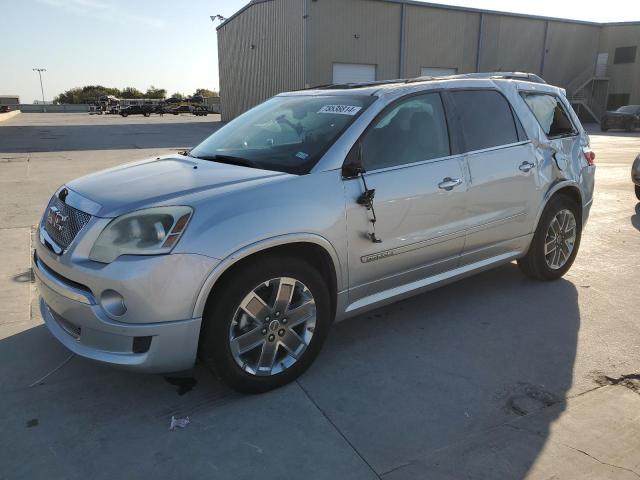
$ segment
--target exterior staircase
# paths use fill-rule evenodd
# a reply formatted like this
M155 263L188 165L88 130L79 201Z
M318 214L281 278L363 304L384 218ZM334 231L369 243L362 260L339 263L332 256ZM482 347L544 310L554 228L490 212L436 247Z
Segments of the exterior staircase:
M609 85L609 78L607 72L606 66L599 65L597 69L591 67L573 80L566 88L567 94L567 98L579 115L588 117L599 123L606 109Z

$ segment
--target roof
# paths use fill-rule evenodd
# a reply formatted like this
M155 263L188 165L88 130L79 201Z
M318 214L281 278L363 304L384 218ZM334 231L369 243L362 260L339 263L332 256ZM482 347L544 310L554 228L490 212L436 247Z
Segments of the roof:
M379 1L391 3L421 6L446 10L459 11L486 14L533 19L569 23L598 26L629 26L640 25L640 21L620 22L596 22L562 18L556 17L525 14L510 12L476 8L433 3L414 0L370 0L373 1ZM221 28L248 9L254 5L275 0L251 0L250 2L225 20L216 28L217 30Z

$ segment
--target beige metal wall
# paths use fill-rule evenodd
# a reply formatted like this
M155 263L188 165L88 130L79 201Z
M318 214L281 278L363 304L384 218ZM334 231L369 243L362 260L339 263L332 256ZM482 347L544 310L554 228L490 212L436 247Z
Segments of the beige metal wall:
M545 59L545 66L542 77L549 83L566 87L577 79L587 78L594 70L598 49L599 36L601 27L597 25L589 25L574 23L550 21L547 40L547 51Z
M259 2L241 12L218 30L220 76L223 120L228 120L263 100L279 92L332 83L333 63L375 64L377 80L419 76L421 67L454 68L460 73L479 71L521 71L541 74L549 83L569 88L589 79L599 52L609 52L611 93L631 93L632 102L640 103L640 58L632 65L612 65L615 47L640 45L640 25L610 26L500 14L381 0L269 0Z
M545 39L545 33L546 21L535 19L499 15L483 14L483 21L479 71L519 71L540 74L540 70Z
M620 25L604 26L602 29L599 52L609 54L608 65L608 74L610 78L609 89L609 93L630 94L630 103L635 104L640 104L640 24L633 25ZM623 64L614 65L615 48L637 46L637 54L635 63Z
M476 57L480 16L476 13L435 8L425 6L407 5L405 13L405 67L402 77L415 77L420 75L420 71L422 67L443 68L456 68L458 73L474 72L476 68Z
M274 0L254 4L217 30L222 121L227 121L266 99L283 91L299 89L304 87L304 68L303 2L299 0Z
M332 82L332 63L355 63L376 65L376 80L399 78L401 23L401 4L366 0L321 0L309 2L308 34L308 86L328 84Z

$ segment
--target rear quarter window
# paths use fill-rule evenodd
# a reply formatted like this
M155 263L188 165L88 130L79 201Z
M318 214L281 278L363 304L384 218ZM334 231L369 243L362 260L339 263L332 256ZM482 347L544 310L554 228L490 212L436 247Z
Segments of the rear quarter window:
M519 142L517 126L509 103L499 92L492 90L470 90L468 91L452 91L449 96L452 99L464 142L466 151L475 151Z
M549 139L571 136L577 134L577 130L570 119L569 115L559 98L554 95L537 93L522 93L523 98L536 118L542 129Z

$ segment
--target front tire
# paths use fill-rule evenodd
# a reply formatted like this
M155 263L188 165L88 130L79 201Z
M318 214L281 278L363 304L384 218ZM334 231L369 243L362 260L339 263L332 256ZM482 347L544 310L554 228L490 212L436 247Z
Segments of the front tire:
M582 225L578 206L573 198L563 195L559 195L552 198L546 206L541 216L528 252L525 257L518 260L518 266L529 277L543 281L555 280L561 278L570 268L573 263L578 252L581 238Z
M640 201L640 185L635 185L635 193L638 200Z
M241 265L229 274L216 289L207 304L204 314L199 353L201 361L225 383L236 390L245 393L261 393L284 385L296 379L309 367L318 354L327 335L332 321L331 301L327 287L320 274L306 262L295 258L274 256L261 258Z

